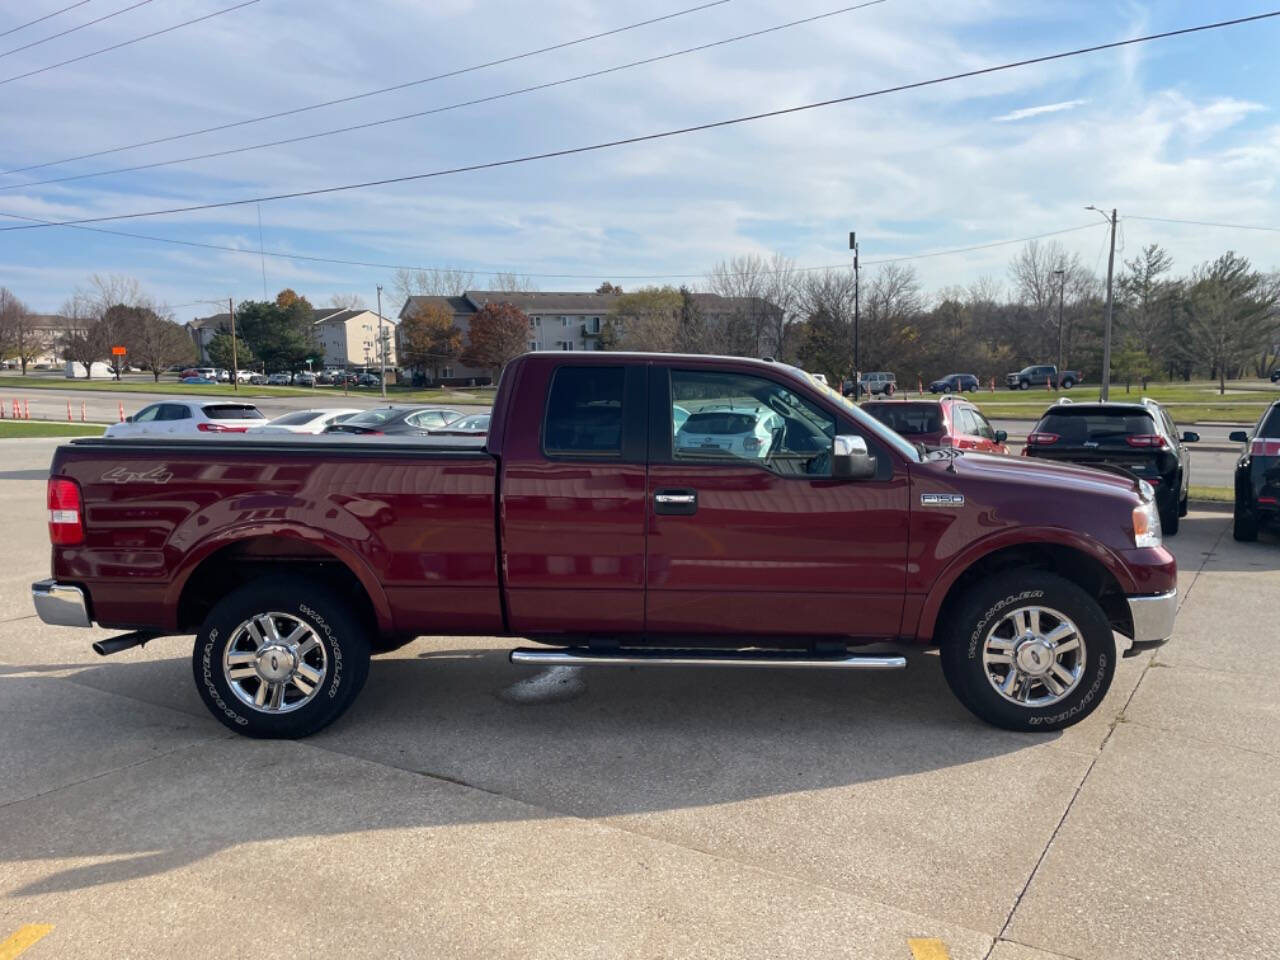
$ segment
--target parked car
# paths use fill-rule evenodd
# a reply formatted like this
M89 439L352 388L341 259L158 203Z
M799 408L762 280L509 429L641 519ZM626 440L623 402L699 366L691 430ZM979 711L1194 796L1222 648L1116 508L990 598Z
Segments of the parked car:
M106 429L104 436L117 439L124 438L167 436L191 436L209 433L242 433L266 424L267 418L252 404L209 400L211 401L175 401L151 404L119 423L113 424Z
M187 385L216 385L217 381L212 378L196 375L183 377L180 382Z
M179 379L185 379L191 377L198 377L202 375L198 369L193 367L184 367L179 373Z
M312 387L316 385L316 378L311 372L300 372L294 375L293 381L295 386Z
M351 705L369 673L371 648L429 634L530 637L539 645L511 652L521 664L791 666L876 670L904 668L904 655L858 648L887 639L935 646L947 684L975 715L1004 728L1045 734L1082 721L1104 700L1121 654L1154 647L1172 635L1177 606L1177 562L1162 543L1151 488L1128 475L1021 458L919 452L915 446L792 367L741 358L622 353L532 352L511 360L498 387L488 438L426 438L414 443L290 444L251 434L231 442L166 446L88 438L56 448L47 485L52 578L32 585L37 614L47 623L128 630L95 643L104 655L164 637L195 634L192 662L198 693L217 720L242 736L299 738L323 728ZM711 403L756 406L784 421L776 451L766 459L684 448L674 442L671 411L676 402L692 412Z
M1280 382L1280 368L1272 371L1270 375L1270 382L1275 383Z
M1026 390L1035 387L1059 386L1063 389L1069 390L1084 379L1080 371L1063 370L1060 374L1055 365L1030 365L1015 373L1006 374L1006 386L1010 389L1019 389Z
M488 433L492 415L485 413L462 416L446 424L442 427L430 431L433 435L450 436L482 436Z
M1099 402L1073 403L1064 400L1050 407L1028 435L1024 456L1123 470L1154 487L1163 531L1170 536L1178 532L1180 518L1186 514L1190 475L1190 452L1185 445L1201 439L1195 432L1179 433L1167 411L1154 400L1144 398L1138 403Z
M1235 431L1230 434L1231 441L1245 444L1245 448L1235 467L1234 539L1247 542L1256 540L1260 528L1280 524L1280 401L1276 401L1263 413L1251 434L1244 431Z
M267 379L267 384L275 386L288 386L291 382L291 378L290 374L282 372L277 372L269 375Z
M931 393L950 393L975 392L979 387L979 381L975 374L950 374L939 379L932 381L929 386Z
M461 417L457 411L443 408L415 406L388 406L365 411L342 422L330 425L325 432L331 434L352 434L406 436L427 436L434 430L442 428Z
M727 453L740 458L756 460L766 457L774 447L776 438L785 428L783 418L768 407L723 405L717 404L693 410L675 435L675 444L678 450L690 455L707 454L720 457Z
M877 395L892 396L897 391L896 376L893 372L872 372L870 373L863 373L859 382L859 396Z
M231 379L230 372L222 368L218 368L215 374L215 379L221 383L229 383Z
M379 387L381 384L381 379L377 374L369 373L363 373L358 376L357 381L357 385L361 387Z
M259 373L253 373L249 379L249 384L257 386L269 385L269 379L266 375Z
M939 400L870 401L862 405L863 410L905 438L931 449L949 448L1005 455L1009 454L1006 431L995 429L976 406L957 397L944 397Z
M333 377L328 371L323 371L315 374L315 385L330 385L334 382Z
M236 379L238 383L251 383L255 373L251 370L241 369L236 371Z
M361 413L359 409L307 409L288 413L272 419L260 428L263 433L285 433L317 435L323 433L329 425L344 422Z

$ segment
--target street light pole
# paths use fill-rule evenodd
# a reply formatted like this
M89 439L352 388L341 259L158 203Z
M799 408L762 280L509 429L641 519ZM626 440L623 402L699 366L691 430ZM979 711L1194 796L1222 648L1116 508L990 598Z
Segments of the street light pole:
M856 237L856 232L851 231L849 237L850 248L853 252L853 266L855 286L854 292L855 298L855 307L853 328L854 342L854 397L856 402L860 397L860 372L859 313L860 288L859 277L859 252Z
M1065 270L1060 269L1053 272L1060 280L1060 297L1058 319L1058 343L1057 366L1060 387L1064 364L1063 341L1063 306L1065 286Z
M383 317L381 311L381 298L382 286L377 284L377 308L379 323L378 327L379 347L381 359L380 380L382 399L387 401L386 378L386 341L384 333Z
M230 322L231 340L231 346L233 366L231 373L231 379L234 392L238 392L238 360L237 355L235 323L233 298L229 297L228 302Z
M1092 205L1086 208L1100 213L1107 219L1110 226L1110 251L1108 265L1104 336L1104 355L1100 399L1105 402L1109 399L1113 314L1113 282L1117 216L1117 212L1114 207L1108 219L1105 212Z

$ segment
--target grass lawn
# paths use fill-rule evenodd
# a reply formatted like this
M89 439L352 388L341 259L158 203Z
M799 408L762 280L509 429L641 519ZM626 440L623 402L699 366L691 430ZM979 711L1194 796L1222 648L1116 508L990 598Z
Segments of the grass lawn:
M44 437L55 437L100 436L105 430L104 426L91 424L59 423L55 422L2 420L0 424L0 439Z
M1112 384L1110 398L1117 402L1135 402L1146 395L1166 406L1178 424L1205 421L1218 421L1245 424L1253 424L1269 403L1280 397L1280 388L1254 381L1228 387L1225 395L1219 396L1216 384L1202 382L1166 384L1152 382L1144 393L1137 384L1126 394L1123 384ZM1044 390L1012 391L998 387L994 393L984 389L969 395L990 417L1016 419L1036 419L1061 395L1076 402L1097 401L1098 385L1086 383L1060 394ZM899 395L906 397L917 395L914 390Z
M1227 502L1234 502L1234 491L1227 487L1213 487L1192 484L1189 488L1188 499L1193 500Z
M157 383L150 380L128 380L120 382L103 379L67 379L49 376L28 376L7 375L0 378L0 393L33 389L82 390L140 394L188 394L194 397L229 397L249 399L279 397L314 397L327 404L343 396L343 389L330 386L318 386L314 388L240 385L238 392L228 384L184 385L171 376L164 377ZM475 391L429 390L389 385L387 389L388 400L395 403L446 403L476 405L492 405L493 390ZM380 396L380 389L349 388L348 396L367 398Z

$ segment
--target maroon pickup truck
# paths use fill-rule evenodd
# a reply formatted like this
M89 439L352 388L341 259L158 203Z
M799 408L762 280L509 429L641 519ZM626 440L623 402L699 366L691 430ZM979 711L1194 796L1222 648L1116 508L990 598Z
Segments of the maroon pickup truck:
M94 644L105 655L166 635L195 635L193 670L199 693L218 720L247 736L298 737L328 725L350 705L366 680L371 654L423 635L516 636L547 646L513 650L514 662L543 664L780 666L883 670L906 666L902 655L858 649L884 640L937 646L947 682L973 714L1014 730L1056 730L1088 716L1109 690L1119 648L1134 652L1169 638L1176 608L1176 561L1163 547L1152 491L1134 478L1082 467L954 451L927 454L795 368L768 361L654 354L536 353L513 360L501 379L488 438L310 437L80 440L57 449L48 485L53 578L33 585L36 610L47 623L131 631Z

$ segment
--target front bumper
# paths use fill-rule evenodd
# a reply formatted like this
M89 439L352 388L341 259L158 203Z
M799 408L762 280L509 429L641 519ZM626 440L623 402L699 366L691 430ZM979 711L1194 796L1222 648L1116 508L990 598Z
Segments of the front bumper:
M51 579L32 583L32 597L37 614L43 622L54 626L87 627L92 626L84 593L80 588L59 583Z
M1166 642L1172 634L1177 610L1177 588L1161 594L1127 597L1133 628L1133 644L1124 656L1132 656L1144 650L1159 646Z

